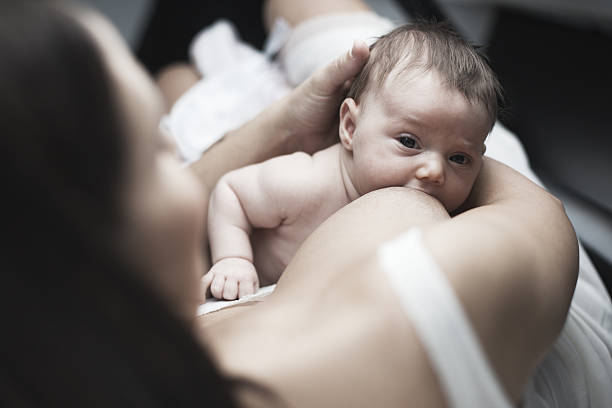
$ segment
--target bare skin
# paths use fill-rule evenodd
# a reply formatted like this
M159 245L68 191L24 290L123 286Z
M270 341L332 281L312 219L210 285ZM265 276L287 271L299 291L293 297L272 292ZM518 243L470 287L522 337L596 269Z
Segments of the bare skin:
M158 86L164 97L166 104L166 111L170 111L175 102L190 88L200 79L200 75L192 65L187 63L176 63L162 69L157 75L155 79Z
M381 190L366 196L345 207L329 219L309 238L298 252L278 284L277 291L261 304L214 313L202 333L205 340L215 352L224 355L222 367L230 375L244 375L271 389L290 406L364 406L374 404L382 406L399 406L413 400L416 406L442 406L443 401L434 375L412 328L390 291L382 275L377 274L372 244L386 235L377 226L373 235L348 235L341 241L330 240L336 228L346 228L350 218L363 216L368 206L375 205L370 215L381 215L404 207L404 202L410 202L411 208L425 210L417 213L402 226L427 223L448 218L444 209L426 196L421 193L403 189L394 191ZM380 221L380 217L365 217L361 226L367 228ZM278 372L277 362L288 360L292 362ZM422 387L435 388L431 393L416 392ZM316 265L309 277L300 272ZM235 336L239 331L247 338L243 341ZM357 384L360 389L359 393L348 391ZM402 382L391 379L399 374L404 377ZM394 224L392 228L399 232L401 223ZM262 330L255 327L275 327L271 330ZM316 302L312 296L304 296L305 292L315 294ZM373 399L363 399L363 395L370 395ZM244 399L248 406L250 395ZM402 350L391 354L389 350Z
M442 205L431 196L409 189L378 190L353 201L323 223L302 246L279 281L277 290L263 303L227 309L198 319L202 341L213 353L223 373L261 383L288 404L296 406L405 406L408 400L415 406L446 406L440 386L418 338L381 272L375 253L379 244L414 226L422 226L425 243L456 292L509 399L518 402L529 374L560 331L570 302L577 271L577 246L574 232L559 202L516 172L493 161L486 160L463 213L450 220ZM299 150L311 153L331 144L338 122L329 117L330 107L342 101L341 85L360 69L368 50L360 50L356 59L333 64L254 120L231 133L210 149L194 167L207 191L229 170ZM245 389L239 393L243 406L270 406L273 402L256 392ZM278 1L268 2L276 5L276 14L287 15L296 1ZM281 118L291 117L291 126ZM335 3L316 1L320 5Z
M349 98L344 101L340 110L340 143L311 155L300 153L278 157L257 165L249 166L229 173L220 180L212 194L208 218L208 229L213 266L203 279L203 287L210 287L213 296L230 300L254 293L260 284L265 285L275 283L298 248L316 227L340 208L364 194L380 188L398 186L416 189L437 197L451 213L466 199L480 170L485 137L488 129L484 108L470 104L458 91L449 90L434 72L420 73L409 72L397 77L392 75L380 92L370 92L359 104Z
M257 281L264 285L275 283L297 249L316 227L337 210L350 202L344 185L339 158L340 145L335 145L311 156L304 153L296 153L272 159L261 164L246 167L229 173L220 180L211 197L208 224L212 256L214 266L203 279L203 288L210 284L213 296L230 300L250 294L257 290Z
M259 381L295 406L366 406L403 406L406 401L414 401L416 406L445 406L440 387L408 318L404 314L378 264L375 251L379 244L414 226L422 226L426 244L460 299L502 385L511 400L518 403L530 373L560 330L570 301L577 270L575 235L558 201L514 171L492 160L487 159L471 200L485 199L488 203L450 219L442 206L430 196L408 189L385 189L368 194L345 207L322 224L302 246L279 281L276 292L261 304L218 312L202 319L207 328L201 334L220 359L221 366L230 375L243 376ZM316 302L304 293L317 293ZM541 239L552 244L542 250ZM473 248L479 248L478 257L472 256ZM361 392L354 393L357 383Z

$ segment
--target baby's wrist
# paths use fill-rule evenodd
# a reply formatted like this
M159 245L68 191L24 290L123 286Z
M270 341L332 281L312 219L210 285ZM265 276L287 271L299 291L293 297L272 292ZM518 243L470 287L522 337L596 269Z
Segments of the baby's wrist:
M225 261L237 261L235 260L247 262L251 264L253 263L252 259L248 257L239 255L231 255L229 256L220 257L214 261L214 265Z

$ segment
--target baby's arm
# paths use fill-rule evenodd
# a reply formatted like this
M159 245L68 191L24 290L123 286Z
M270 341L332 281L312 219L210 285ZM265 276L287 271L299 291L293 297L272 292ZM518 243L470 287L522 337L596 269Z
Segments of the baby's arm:
M258 171L256 165L231 172L220 179L211 196L208 215L208 230L213 266L205 277L206 285L210 284L211 292L215 297L230 300L255 292L258 287L258 279L253 263L253 256L249 238L252 226L241 204L244 200L241 196L239 179L252 179Z
M219 181L211 196L208 217L208 228L213 266L203 279L204 290L209 284L213 296L230 300L253 293L258 289L258 277L253 264L253 253L249 238L252 228L274 228L295 217L301 210L305 197L311 196L309 185L317 185L311 181L312 158L303 152L290 155L278 157L260 164L248 166L228 173Z

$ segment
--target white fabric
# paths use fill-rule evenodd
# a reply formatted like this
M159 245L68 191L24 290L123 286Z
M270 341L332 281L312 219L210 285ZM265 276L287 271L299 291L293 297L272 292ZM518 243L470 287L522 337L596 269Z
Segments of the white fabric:
M399 299L419 335L441 383L450 407L481 408L507 408L512 407L488 362L488 361L465 313L451 286L422 242L419 229L413 229L382 245L378 252L379 261Z
M612 407L612 303L594 267L581 246L579 259L580 269L576 290L571 305L567 321L558 340L536 370L525 394L525 407L532 408L572 407ZM186 145L195 153L190 158L197 156L211 143L207 129L217 129L216 137L222 137L221 129L227 129L230 123L235 127L241 124L227 116L240 115L242 110L250 109L252 114L266 106L273 98L254 92L250 94L245 89L233 86L254 81L259 74L263 77L267 87L278 87L286 89L286 79L275 70L269 71L270 63L266 60L261 72L254 69L237 69L219 74L226 79L214 86L196 86L178 102L170 117L179 146ZM516 136L497 123L487 140L487 155L512 167L537 183L542 185L529 166L526 154ZM284 67L289 78L301 78L328 61L319 50L303 49L298 53L284 50ZM334 36L328 35L325 42L311 42L319 47L330 47L340 53L349 48L351 40L341 51L333 45ZM299 66L305 54L312 57L308 72L303 72ZM287 47L298 40L291 40L295 34L302 36L304 32L299 25L290 36ZM235 39L223 45L229 47L243 47ZM354 29L350 22L350 16L344 15L343 19L349 25L348 32ZM213 113L219 104L226 105L221 114ZM371 32L379 30L382 24L375 22ZM218 302L215 308L221 308L231 303ZM227 97L228 93L238 95L240 91L242 96ZM252 59L259 61L266 57L260 56ZM243 115L240 120L245 121L248 115ZM335 29L341 28L339 21Z
M261 301L268 295L274 291L276 284L262 287L255 293L239 299L229 301L225 300L212 299L208 299L205 303L199 306L197 312L197 316L199 316L210 313L232 306L247 302L256 301Z
M581 246L580 251L580 274L566 323L558 339L546 357L537 368L525 394L525 408L551 408L612 407L612 313L609 297L587 255Z
M194 62L202 77L200 81L186 92L173 106L170 113L162 119L161 127L175 138L181 157L187 164L198 160L202 153L226 134L257 115L269 104L284 96L290 89L277 65L264 55L238 39L234 28L229 22L221 20L201 32L193 41L190 53Z
M336 57L348 51L355 40L362 40L369 44L373 43L378 37L392 30L395 26L392 22L373 13L367 12L328 14L312 18L296 26L289 37L286 45L279 54L279 60L290 83L295 86L302 82L317 68L330 62Z

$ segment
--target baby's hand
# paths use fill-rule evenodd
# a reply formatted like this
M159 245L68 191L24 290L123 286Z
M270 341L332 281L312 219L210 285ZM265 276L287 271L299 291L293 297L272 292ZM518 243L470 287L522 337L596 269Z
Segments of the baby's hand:
M221 260L214 264L212 268L202 277L202 285L203 293L206 293L209 286L213 296L219 299L232 300L243 297L256 292L259 286L258 277L254 265L248 260L241 258L230 257Z

